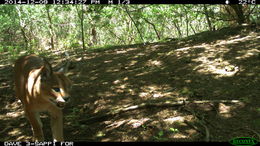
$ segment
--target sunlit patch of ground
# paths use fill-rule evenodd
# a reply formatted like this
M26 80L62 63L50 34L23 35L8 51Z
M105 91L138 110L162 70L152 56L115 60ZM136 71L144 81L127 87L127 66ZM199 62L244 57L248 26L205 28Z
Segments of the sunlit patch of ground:
M189 39L164 43L142 44L117 47L113 49L94 51L95 50L71 52L71 58L76 67L68 74L74 84L72 91L72 100L64 110L64 133L66 141L207 141L228 141L232 138L238 136L258 138L260 129L259 90L260 85L259 80L260 69L259 48L260 36L258 32L241 32L230 35L224 30L217 33L213 32L198 39L196 35ZM0 114L0 140L6 141L25 140L31 140L32 134L30 126L24 115L21 104L14 97L11 79L11 66L1 63L0 68L0 81L4 81L0 85L0 100L2 104ZM45 136L48 141L52 139L48 116L43 114ZM202 101L198 103L188 103L184 105L166 106L170 103L184 100L193 101ZM61 52L56 52L54 67L59 66L62 59L58 59ZM98 115L103 115L107 113L117 113L92 120L90 119ZM153 104L160 104L163 106L140 106L148 103ZM122 112L117 111L128 109ZM230 101L230 103L223 102Z

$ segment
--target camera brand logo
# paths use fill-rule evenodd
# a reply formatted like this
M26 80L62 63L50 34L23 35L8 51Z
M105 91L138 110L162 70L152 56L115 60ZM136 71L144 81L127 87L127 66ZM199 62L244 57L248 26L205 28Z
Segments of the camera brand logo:
M252 146L257 144L258 142L255 138L245 137L239 137L237 138L232 139L228 142L230 142L230 144L237 146Z

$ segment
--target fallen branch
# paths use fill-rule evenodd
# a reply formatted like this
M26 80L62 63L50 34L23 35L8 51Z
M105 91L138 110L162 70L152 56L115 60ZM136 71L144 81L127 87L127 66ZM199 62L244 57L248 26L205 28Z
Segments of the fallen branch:
M186 120L184 120L184 123L191 127L197 131L202 134L204 134L204 132L202 131L196 126L192 123Z
M6 131L14 127L11 126L11 124L8 124L1 132L0 130L0 134L6 133Z
M210 138L209 140L210 136L209 129L204 123L205 122L200 121L200 119L198 120L201 125L205 128L205 141L208 142L209 142Z
M184 101L172 101L160 102L156 101L156 103L154 102L150 102L142 103L137 105L129 106L112 110L109 112L103 113L99 113L87 119L85 119L78 122L85 123L93 121L101 120L107 117L116 116L114 115L120 114L124 112L136 110L138 109L159 107L160 108L165 107L169 107L182 106L186 104L193 103L197 104L208 103L240 103L240 101L238 100L204 100L190 101L186 101L182 100Z
M246 130L250 131L255 134L258 138L259 140L260 138L260 134L256 131L247 127L240 127L236 129L233 131L242 130Z
M210 138L209 128L207 127L205 123L204 118L202 118L197 114L196 113L194 110L188 109L190 110L186 109L185 110L187 111L191 113L192 113L192 115L198 119L199 124L203 126L205 130L205 141L208 142L209 142ZM199 131L201 131L197 129L199 128L195 128L195 130ZM193 124L192 126L194 127Z
M204 103L241 103L241 101L237 100L196 100L194 101L185 101L185 103L197 103L195 104Z
M162 107L170 107L183 105L186 103L182 101L178 101L176 102L168 102L161 104L163 103L144 103L137 105L130 106L123 108L121 108L114 110L111 111L106 113L98 114L87 119L86 119L79 121L83 123L87 122L99 120L105 118L109 116L109 117L112 116L125 112L144 108Z

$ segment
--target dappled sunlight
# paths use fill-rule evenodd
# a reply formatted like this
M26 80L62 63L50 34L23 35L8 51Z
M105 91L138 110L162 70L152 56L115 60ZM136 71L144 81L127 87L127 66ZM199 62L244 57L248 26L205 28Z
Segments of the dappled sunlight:
M80 57L80 61L83 57L84 60L89 60L95 58L96 56L95 57L96 54L91 55L93 56L84 56ZM78 59L79 59L79 58L78 57Z
M112 63L114 61L112 60L105 60L104 63Z
M0 119L10 119L20 117L24 115L24 113L21 102L22 101L18 100L17 101L10 104L5 105L5 107L1 108L7 110L8 112L6 114L0 115Z
M96 107L94 111L93 112L93 113L97 113L107 108L109 108L105 105L109 102L109 100L101 99L97 100L94 102L94 104Z
M186 132L184 133L188 133L190 135L196 135L197 133L198 132L194 129L188 129L184 131Z
M131 60L129 64L127 65L129 66L133 66L137 63L139 62L135 60Z
M5 118L11 118L9 119L13 118L16 118L24 115L24 111L12 111L14 112L9 112L7 113ZM1 119L1 114L0 117Z
M22 130L18 128L13 128L9 133L8 131L8 135L15 136L19 135L23 132L20 131Z
M4 68L4 67L8 66L8 64L2 65L4 64L0 64L0 68Z
M13 62L9 60L8 62L8 60L4 61L6 60L1 60L0 69L3 69L7 67L13 66Z
M243 54L245 54L241 56L237 56L236 59L245 59L253 56L259 53L260 53L260 50L259 49L251 48L253 49L246 50L242 50L238 51L238 53Z
M146 65L152 67L150 66L154 66L159 67L163 65L161 61L157 60L153 60L151 59L147 61Z
M132 119L130 120L125 124L130 125L131 128L137 128L141 126L146 122L151 119L149 118L143 118L139 119Z
M210 74L216 74L222 76L230 76L236 73L234 72L229 72L225 71L225 68L223 68L227 65L230 65L228 61L225 61L221 58L215 58L215 55L218 53L224 53L228 51L228 49L227 48L223 48L216 50L212 49L212 46L208 45L204 46L206 49L211 51L205 51L205 53L201 53L199 57L195 59L193 59L193 61L201 63L192 70L196 70L201 73Z
M251 33L248 35L244 37L243 37L239 35L232 37L231 37L227 40L223 40L217 41L216 45L226 45L233 44L243 41L253 40L258 38L260 37L256 35L258 34L251 32L253 33Z
M119 72L121 70L118 68L111 68L106 71L108 73L112 73Z
M240 71L243 71L243 68L238 66L237 65L232 63L227 60L223 59L224 54L230 52L230 48L226 45L234 45L242 41L255 40L258 38L256 33L250 33L248 36L242 37L239 35L234 37L230 37L228 40L224 40L218 41L214 44L208 44L204 43L200 45L188 46L183 48L179 48L175 50L175 53L171 51L167 55L170 53L172 54L176 54L177 57L183 57L187 52L187 54L191 52L191 50L195 50L201 48L205 48L205 51L202 52L198 54L197 58L190 59L194 62L196 62L200 64L196 66L195 66L193 70L205 74L211 74L215 76L216 78L223 77L229 77L233 76ZM250 57L259 53L259 49L254 48L246 50L246 49L237 52L241 54L241 55L236 57L236 59L244 59Z
M127 53L131 51L137 50L139 48L129 48L126 50L118 50L117 49L116 54L123 54Z
M235 74L239 71L239 68L231 64L227 61L223 61L221 58L212 60L207 57L206 57L203 56L196 59L194 59L194 61L201 62L201 64L195 67L194 70L196 70L201 73L209 74L213 74L217 77L233 76ZM230 68L230 69L228 68L229 66Z
M135 75L136 77L140 76L144 76L149 74L149 72L148 71L144 71L144 72L139 73Z
M106 127L107 129L105 130L109 131L124 125L125 126L131 126L129 127L134 129L137 128L141 126L146 122L150 120L150 118L142 118L140 119L128 119L115 121L111 122L113 121L107 121L103 122L108 125Z
M10 85L8 85L4 83L3 82L1 87L0 85L0 89L5 89L10 88Z
M174 90L173 88L168 85L162 85L164 86L158 85L160 86L156 85L148 85L150 86L145 86L141 87L141 92L138 93L140 94L138 94L140 98L144 100L151 99L165 98L170 97L168 98L173 97L178 93L173 92ZM176 100L178 99L176 98L175 98Z
M158 45L154 45L147 47L150 49L148 50L154 51L158 49L166 47L168 45L160 44L156 44Z
M245 107L245 103L241 102L239 102L234 104L230 105L232 104L219 103L217 109L218 107L218 113L220 117L225 118L230 118L236 116L235 110L236 111L240 109Z
M174 117L170 117L163 120L165 123L169 124L173 124L175 122L184 122L185 118L180 116L176 116L178 117L175 116Z
M132 58L134 59L147 55L145 53L141 52L137 54Z
M130 89L127 89L127 84L125 84L127 83L116 86L112 86L111 89L118 94L124 93L130 91Z
M99 78L95 76L93 76L89 78L91 79L89 80L95 80Z
M100 97L104 98L105 97L109 97L114 96L117 94L110 92L112 91L107 91L105 92L97 92L97 96Z
M190 51L192 49L204 48L208 46L208 45L204 43L200 45L188 46L190 47L179 48L174 51L178 52L189 53L188 51Z
M128 52L125 50L119 50L121 51L116 51L117 54L123 54Z
M107 129L105 130L109 131L119 127L120 126L126 123L128 121L126 120L121 120L117 121L112 121L114 122L110 121L105 121L103 122L108 125L106 127Z
M20 141L31 141L33 139L31 138L33 137L29 136L22 135L20 136L15 140Z
M218 108L220 116L225 118L229 118L232 117L231 110L232 106L229 106L222 103L220 103Z
M177 133L171 137L173 138L180 139L188 138L190 137L186 135L181 133Z
M257 56L260 52L257 41L260 37L253 33L246 35L238 35L231 37L222 37L215 39L215 32L208 32L211 34L200 38L201 42L197 40L196 36L191 38L176 40L172 42L161 42L113 47L88 50L77 49L72 56L77 64L76 73L70 74L73 84L71 101L64 110L64 134L68 140L105 141L167 141L202 140L205 136L205 127L209 129L211 140L220 140L224 137L217 137L223 133L230 134L235 127L249 125L248 121L257 123L250 125L253 130L258 125L255 113L246 114L257 110L258 102L258 76L259 70ZM9 126L6 132L9 137L5 140L27 140L32 138L24 135L31 135L29 125L25 118L21 103L14 100L12 85L8 77L2 76L10 70L3 62L0 66L0 89L4 96L0 100L3 104L0 114L0 129ZM65 59L60 56L61 52L53 52L53 66ZM47 140L51 140L51 129L48 129ZM40 116L46 121L46 116ZM210 41L206 41L208 36Z
M113 86L110 87L111 90L118 94L122 94L126 93L124 94L135 95L136 93L134 89L131 89L133 88L129 85L128 80L129 78L127 77L125 77L121 79L118 79L112 82Z

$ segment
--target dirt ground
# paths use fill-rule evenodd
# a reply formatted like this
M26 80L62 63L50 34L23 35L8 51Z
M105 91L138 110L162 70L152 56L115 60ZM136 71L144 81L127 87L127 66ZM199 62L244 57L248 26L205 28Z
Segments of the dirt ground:
M72 98L69 104L64 108L64 136L66 141L165 141L228 141L236 137L253 137L260 141L260 36L259 29L248 27L237 27L235 28L226 28L213 32L205 32L179 40L172 39L164 42L140 44L125 46L115 46L84 51L79 49L69 52L73 65L68 77L73 81ZM13 60L8 53L0 53L0 141L32 141L32 132L30 126L24 115L21 104L15 96L13 88L12 74ZM52 140L48 114L43 113L41 117L44 125L44 132L47 142ZM54 52L47 56L55 68L61 63L59 54Z

